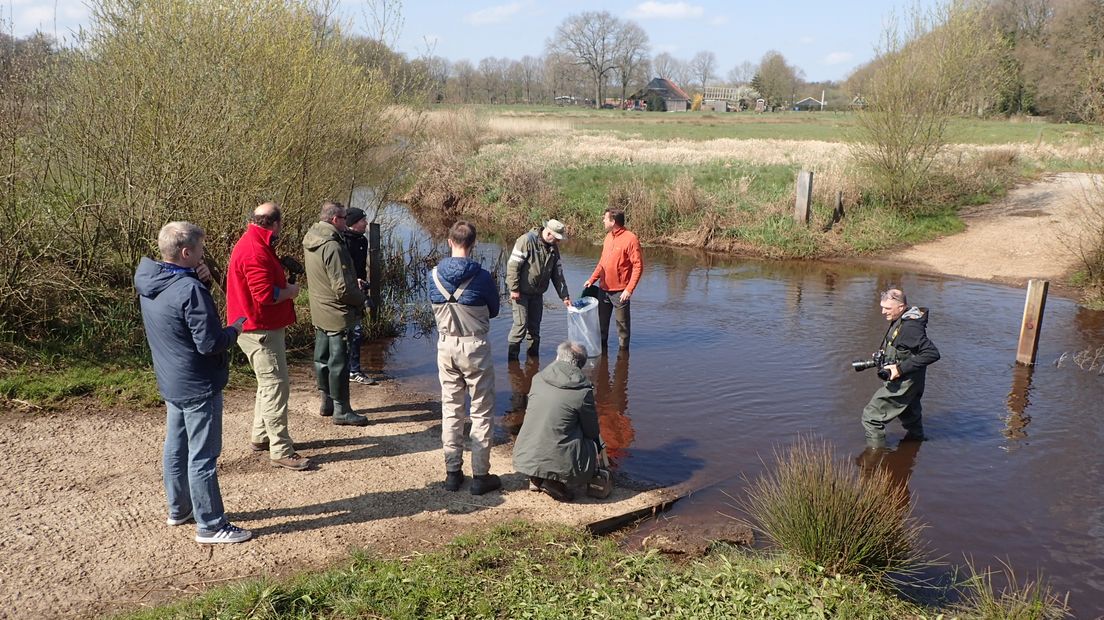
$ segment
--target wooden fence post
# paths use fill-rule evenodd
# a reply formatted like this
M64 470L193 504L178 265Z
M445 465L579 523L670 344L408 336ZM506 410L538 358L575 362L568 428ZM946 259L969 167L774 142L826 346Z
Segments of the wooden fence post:
M796 194L794 218L795 222L806 226L809 224L811 212L811 201L813 177L813 172L803 170L798 173L796 185Z
M369 225L369 263L370 297L373 303L370 312L370 319L374 322L378 320L379 310L381 302L382 272L382 253L380 224L372 221Z
M1026 365L1034 365L1036 358L1041 326L1049 284L1048 280L1039 280L1033 279L1028 282L1026 299L1017 352L1016 363Z

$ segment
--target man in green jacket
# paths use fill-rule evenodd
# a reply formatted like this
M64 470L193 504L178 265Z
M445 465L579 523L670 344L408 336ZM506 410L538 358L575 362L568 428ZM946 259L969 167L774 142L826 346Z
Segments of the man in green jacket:
M515 243L507 265L506 281L511 300L513 324L508 336L508 360L518 359L522 340L530 340L528 355L534 357L539 354L540 326L543 314L543 296L551 281L565 306L570 306L571 302L566 282L563 275L558 243L565 238L566 226L556 219L549 219L541 229L535 228L518 238Z
M349 392L348 340L354 326L362 318L365 299L357 280L355 268L341 235L345 229L346 208L340 203L327 201L322 206L319 219L307 232L303 241L305 267L308 286L311 317L316 336L314 358L318 388L322 393L321 416L333 416L334 425L366 426L368 422L366 418L355 413L350 405Z
M563 342L557 349L557 359L534 378L523 423L514 446L513 462L515 470L528 476L533 489L542 491L559 501L567 502L574 499L572 488L589 482L598 469L599 445L599 425L592 384L581 371L587 360L586 348L574 342Z

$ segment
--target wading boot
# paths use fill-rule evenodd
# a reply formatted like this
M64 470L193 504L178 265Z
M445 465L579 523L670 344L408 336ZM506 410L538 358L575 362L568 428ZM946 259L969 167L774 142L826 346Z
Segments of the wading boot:
M508 353L507 357L508 361L516 361L519 359L520 347L520 343L510 343L508 349Z
M332 422L334 425L345 426L353 426L362 427L366 426L370 423L367 418L358 414L351 412L340 414L335 413L332 418Z
M501 481L498 475L491 474L473 476L473 479L470 491L472 495L481 495L501 488Z
M458 470L456 471L446 471L446 477L444 482L444 486L447 491L454 492L458 491L464 480L464 474Z
M324 392L320 392L321 396L320 411L320 415L324 417L329 417L333 415L334 411L334 407L333 400Z

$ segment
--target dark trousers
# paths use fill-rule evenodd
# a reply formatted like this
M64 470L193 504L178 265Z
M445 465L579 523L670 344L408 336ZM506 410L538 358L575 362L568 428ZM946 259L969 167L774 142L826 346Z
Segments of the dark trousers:
M332 399L334 404L334 415L343 416L352 413L349 397L349 378L348 349L349 329L338 332L329 332L316 328L315 335L314 363L318 389L322 391L325 398Z
M363 326L359 321L348 330L349 336L348 341L348 365L350 374L357 374L362 372L361 363L361 346L363 342Z
M630 301L620 302L620 291L606 291L602 290L599 299L598 315L601 341L603 349L607 348L610 321L611 316L615 317L618 333L619 344L621 348L627 348L630 340Z

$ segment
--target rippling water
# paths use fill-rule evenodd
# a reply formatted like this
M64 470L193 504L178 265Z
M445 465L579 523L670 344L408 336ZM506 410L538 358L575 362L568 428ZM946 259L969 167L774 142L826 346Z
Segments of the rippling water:
M611 354L592 364L603 433L619 472L636 481L704 490L677 505L672 515L688 525L719 519L733 511L726 493L739 498L746 479L754 479L775 451L802 435L829 441L843 458L862 462L865 445L859 414L879 382L872 371L854 373L848 363L875 350L886 328L878 309L878 292L892 285L902 285L912 304L930 307L929 335L941 351L943 359L929 368L924 407L926 443L901 446L880 458L910 490L916 515L930 526L925 533L937 553L958 564L967 556L983 566L1005 560L1023 576L1042 570L1060 590L1068 590L1079 617L1104 615L1104 460L1101 456L1104 375L1074 354L1104 347L1104 315L1055 296L1048 300L1036 368L1019 368L1013 364L1024 300L1023 289L871 267L838 264L760 262L649 248L645 249L646 272L633 299L633 341L630 355ZM506 443L522 421L525 393L538 364L506 364L507 304L491 327L497 362L497 441ZM433 339L405 337L367 353L369 362L400 380L433 394L437 389ZM564 246L565 275L574 294L592 270L601 248L577 243ZM543 325L542 366L554 358L554 345L566 337L566 314L549 293ZM481 238L478 254L491 260L501 248ZM896 421L888 428L891 449L904 432Z

